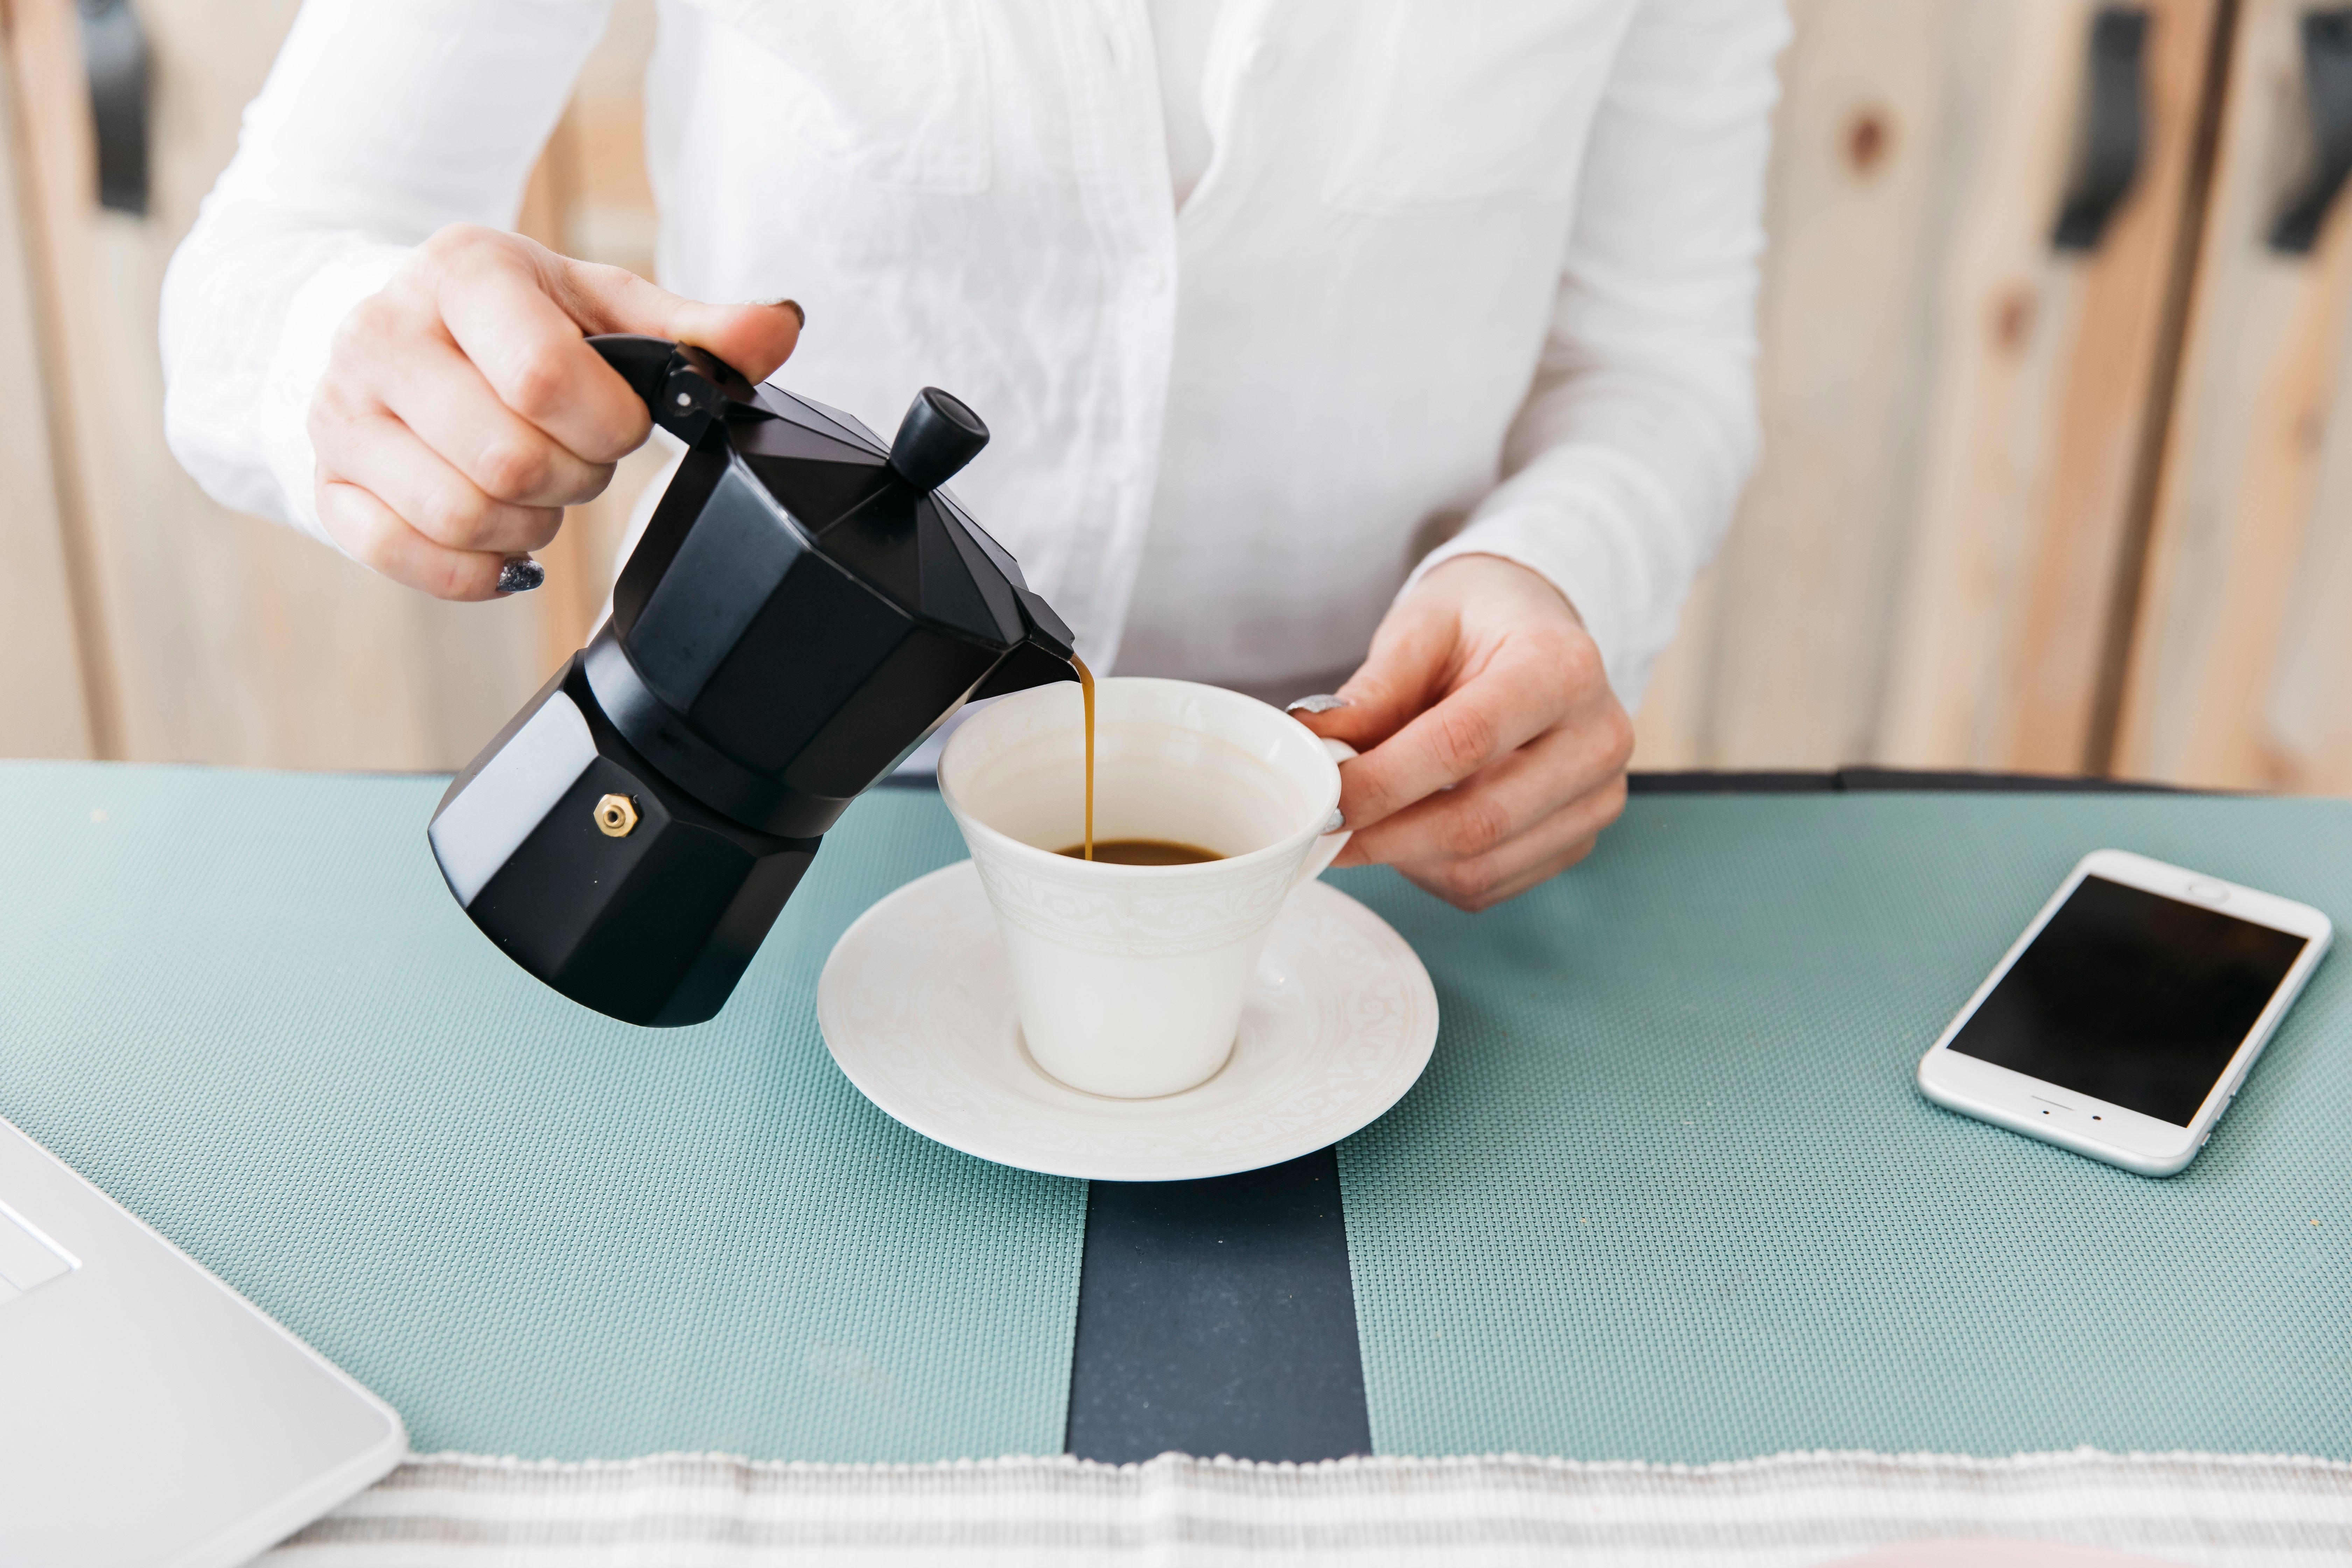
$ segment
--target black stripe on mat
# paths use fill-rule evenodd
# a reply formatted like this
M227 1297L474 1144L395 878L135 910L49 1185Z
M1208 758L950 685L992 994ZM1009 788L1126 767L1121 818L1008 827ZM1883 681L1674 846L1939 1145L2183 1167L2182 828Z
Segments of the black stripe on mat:
M1335 1151L1328 1149L1272 1168L1208 1180L1154 1184L1095 1182L1090 1186L1069 1409L1068 1452L1109 1462L1142 1461L1165 1451L1303 1462L1371 1451Z

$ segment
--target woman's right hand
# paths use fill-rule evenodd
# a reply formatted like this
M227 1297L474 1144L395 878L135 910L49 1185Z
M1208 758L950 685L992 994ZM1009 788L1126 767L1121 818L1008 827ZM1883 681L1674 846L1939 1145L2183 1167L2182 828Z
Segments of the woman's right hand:
M583 340L593 333L635 332L688 342L712 353L754 383L772 374L795 348L803 316L796 303L711 305L678 298L621 268L571 260L516 235L464 224L443 228L414 251L382 291L361 302L341 323L310 405L308 426L317 459L317 506L329 534L354 557L392 579L448 600L496 597L506 562L547 545L561 527L564 509L602 492L618 459L646 440L651 426L645 404Z

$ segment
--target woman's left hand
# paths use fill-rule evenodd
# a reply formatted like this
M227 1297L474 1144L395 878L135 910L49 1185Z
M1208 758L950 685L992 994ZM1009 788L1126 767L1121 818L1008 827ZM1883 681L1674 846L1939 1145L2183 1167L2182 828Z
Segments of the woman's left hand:
M1374 636L1368 658L1337 693L1346 705L1297 717L1318 734L1349 742L1364 753L1342 767L1341 812L1354 835L1335 864L1391 863L1412 882L1467 910L1483 910L1532 888L1581 859L1623 809L1633 727L1608 685L1600 653L1570 603L1538 574L1500 557L1465 554L1438 565L1389 611Z

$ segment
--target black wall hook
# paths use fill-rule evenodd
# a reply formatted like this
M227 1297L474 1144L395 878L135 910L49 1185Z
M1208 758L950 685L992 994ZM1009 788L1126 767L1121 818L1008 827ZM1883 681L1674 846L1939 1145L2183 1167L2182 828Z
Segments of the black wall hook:
M2074 163L2052 242L2057 249L2085 252L2097 248L2109 220L2132 191L2142 162L2147 133L2144 61L2150 18L2144 7L2111 5L2101 8L2093 18L2086 59L2086 83Z
M125 0L77 0L96 142L100 206L142 216L148 211L150 193L150 98L152 58L148 41L137 16Z
M2301 256L2313 250L2329 211L2352 169L2352 8L2305 13L2300 26L2307 110L2316 153L2311 175L2271 229L2270 245L2275 251Z

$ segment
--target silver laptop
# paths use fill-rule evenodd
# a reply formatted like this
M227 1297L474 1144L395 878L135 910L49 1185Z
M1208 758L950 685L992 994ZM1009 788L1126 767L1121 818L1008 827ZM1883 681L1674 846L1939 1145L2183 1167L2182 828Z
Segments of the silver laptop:
M10 1568L209 1568L243 1563L384 1475L405 1455L405 1435L398 1415L7 1122L0 1119L0 1565Z

